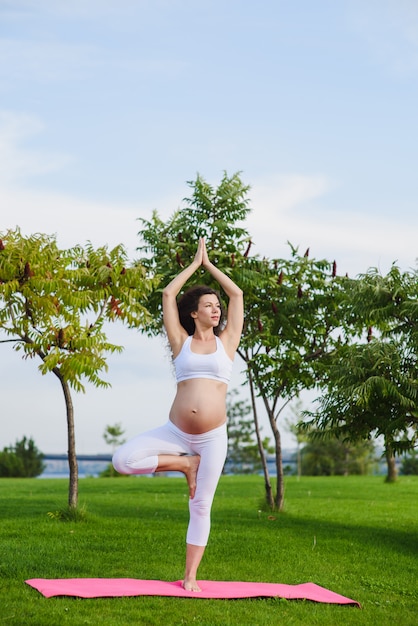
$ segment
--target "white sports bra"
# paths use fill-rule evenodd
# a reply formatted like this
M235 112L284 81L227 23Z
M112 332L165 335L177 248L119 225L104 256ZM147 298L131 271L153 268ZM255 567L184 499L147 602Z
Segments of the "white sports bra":
M231 377L233 362L227 354L221 340L215 335L217 348L215 352L208 354L200 354L192 352L191 347L192 335L188 335L178 355L173 361L175 368L177 382L195 378L203 378L216 380L228 384Z

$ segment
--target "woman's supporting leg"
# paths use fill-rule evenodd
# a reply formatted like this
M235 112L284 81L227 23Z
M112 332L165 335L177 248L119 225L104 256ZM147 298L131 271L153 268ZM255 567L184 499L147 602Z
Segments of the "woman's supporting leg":
M195 497L189 501L190 521L186 540L188 544L199 546L206 546L210 530L210 516L212 503L225 461L227 449L227 443L226 424L218 428L201 435L188 435L192 438L191 445L194 453L200 455L200 463L197 475L197 481Z
M183 584L183 588L188 591L200 592L201 590L196 580L197 572L199 566L205 550L205 546L198 546L191 544L187 544L186 549L186 563L185 574Z
M197 571L206 547L210 530L210 519L212 503L225 461L227 449L227 440L226 423L222 426L205 434L191 436L193 451L200 456L200 464L198 469L196 490L194 498L189 500L190 521L187 533L186 568L183 586L189 590L199 591L200 589L196 579Z

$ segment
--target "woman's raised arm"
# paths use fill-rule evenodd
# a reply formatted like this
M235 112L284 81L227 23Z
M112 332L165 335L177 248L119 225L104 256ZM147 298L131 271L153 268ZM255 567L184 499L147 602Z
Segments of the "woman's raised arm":
M243 292L231 279L214 265L209 259L204 238L200 238L197 251L192 263L181 271L163 290L163 320L173 355L178 353L187 335L186 331L180 323L176 298L182 288L189 278L202 266L210 273L223 289L228 297L227 325L221 337L227 352L232 358L239 344L241 336L244 316L243 309Z
M181 289L188 280L202 264L203 260L204 239L199 239L197 252L191 264L185 268L164 288L162 296L163 316L163 321L171 348L174 354L178 353L183 343L187 333L180 322L179 317L176 298Z
M205 243L203 239L202 263L203 267L212 275L228 296L227 326L220 336L231 358L238 347L240 340L243 326L244 316L243 293L242 289L235 284L229 277L220 270L209 260Z

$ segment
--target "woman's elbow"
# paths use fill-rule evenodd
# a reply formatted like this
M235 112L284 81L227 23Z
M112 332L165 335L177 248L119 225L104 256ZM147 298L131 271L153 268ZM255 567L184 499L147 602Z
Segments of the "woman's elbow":
M162 291L162 296L163 300L168 300L174 298L175 298L176 295L172 289L168 286L166 286Z

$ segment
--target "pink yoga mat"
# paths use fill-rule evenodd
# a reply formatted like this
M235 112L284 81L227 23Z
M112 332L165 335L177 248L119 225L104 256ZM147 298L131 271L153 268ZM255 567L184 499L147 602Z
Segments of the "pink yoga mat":
M76 579L30 579L25 582L34 588L47 598L55 596L71 596L87 598L133 596L168 596L201 599L233 599L263 597L278 597L286 599L302 599L325 603L360 605L359 603L313 583L307 583L292 585L274 583L244 582L199 581L202 592L193 592L185 591L182 587L182 581L168 582L156 580L144 580L125 578L80 578Z

